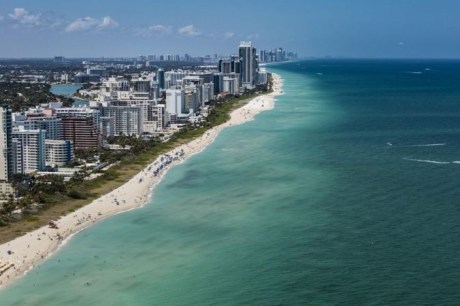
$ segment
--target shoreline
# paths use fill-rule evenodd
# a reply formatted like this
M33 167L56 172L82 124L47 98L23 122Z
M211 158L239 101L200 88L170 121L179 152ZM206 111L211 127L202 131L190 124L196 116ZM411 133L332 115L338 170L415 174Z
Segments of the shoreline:
M273 109L276 96L283 94L282 86L283 82L279 75L272 73L273 79L273 87L271 93L255 97L245 105L232 111L229 120L222 124L208 130L201 136L185 144L181 145L158 157L123 185L96 199L87 205L54 221L57 228L52 228L48 226L44 226L6 243L0 245L0 291L6 287L54 254L59 248L65 245L77 234L93 224L108 217L142 207L147 204L155 189L169 169L183 162L190 157L201 152L216 139L220 131L228 127L238 125L253 120L256 115L263 111Z

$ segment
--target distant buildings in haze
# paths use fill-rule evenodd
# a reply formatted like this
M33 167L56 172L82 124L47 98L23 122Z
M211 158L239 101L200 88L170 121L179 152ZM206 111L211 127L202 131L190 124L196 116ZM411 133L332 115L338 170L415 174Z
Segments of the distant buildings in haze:
M291 52L287 52L281 48L275 48L277 49L269 50L260 50L259 55L259 61L262 63L281 62L291 60L295 60L298 58L296 53Z

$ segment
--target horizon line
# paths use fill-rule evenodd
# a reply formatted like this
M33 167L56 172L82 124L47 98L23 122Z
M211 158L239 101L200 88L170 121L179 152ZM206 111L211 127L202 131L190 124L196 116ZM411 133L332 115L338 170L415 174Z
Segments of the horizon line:
M460 57L364 57L342 56L307 56L305 57L299 57L296 61L302 60L331 59L356 60L421 60L460 60ZM109 57L101 56L71 57L61 56L67 60L81 60L85 59L100 60L104 60L125 59L129 60L136 59L137 56L113 56ZM0 57L0 61L7 60L54 60L56 56L49 56L45 57ZM172 62L167 60L150 60L146 59L145 61L156 62ZM262 62L265 63L274 63L272 62ZM201 56L195 56L196 58Z

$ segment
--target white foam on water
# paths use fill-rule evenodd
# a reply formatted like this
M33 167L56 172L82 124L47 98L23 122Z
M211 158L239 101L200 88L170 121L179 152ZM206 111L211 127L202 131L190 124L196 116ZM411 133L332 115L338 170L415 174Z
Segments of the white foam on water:
M417 159L405 158L401 158L404 160L418 162L430 163L437 164L450 164L451 162L440 161L428 160Z
M412 145L408 145L408 147L423 147L438 146L444 146L447 144L445 143L437 143L433 144L424 144Z
M424 144L406 145L399 145L395 146L390 143L387 143L387 145L392 146L397 148L414 147L426 147L439 146L443 146L448 145L445 143L440 143L428 144Z

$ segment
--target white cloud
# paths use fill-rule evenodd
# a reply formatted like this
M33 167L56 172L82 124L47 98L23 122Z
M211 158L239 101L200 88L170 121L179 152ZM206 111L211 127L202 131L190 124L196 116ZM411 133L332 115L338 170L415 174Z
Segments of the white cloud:
M65 29L66 32L77 32L93 30L101 30L118 27L118 22L117 22L109 16L105 16L104 18L98 19L90 17L79 18L73 22L67 25Z
M35 26L40 25L40 18L41 14L35 14L37 15L29 14L29 12L23 8L15 8L13 13L8 14L9 17L15 21L20 24L25 25Z
M171 34L172 32L172 28L171 26L159 25L155 25L148 27L149 32L155 33L158 34L165 34L163 35Z
M1 14L0 16L0 20L1 22L4 18Z
M180 34L188 36L197 36L201 35L201 32L197 30L194 26L195 25L187 25L189 26L185 26L179 29L178 32Z
M112 28L114 28L118 26L119 24L114 19L109 16L106 16L102 18L102 21L98 26L99 29Z
M157 24L159 25L153 25L146 27L140 27L128 28L134 35L146 37L154 35L157 36L165 36L170 35L173 31L172 26L167 25L163 25Z
M55 20L50 20L49 24L49 28L52 29L57 30L61 30L63 27L65 23L64 20L60 19L53 19Z
M234 32L226 32L224 35L225 38L230 38L234 37L235 33L234 35Z
M401 45L405 45L405 43L404 42L400 42L397 44Z
M94 28L98 25L98 21L95 19L91 17L86 17L84 18L79 18L73 22L68 25L65 30L68 32L86 31L87 30Z

